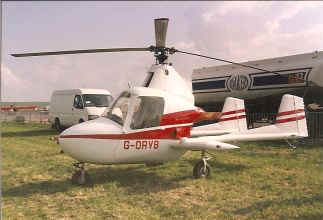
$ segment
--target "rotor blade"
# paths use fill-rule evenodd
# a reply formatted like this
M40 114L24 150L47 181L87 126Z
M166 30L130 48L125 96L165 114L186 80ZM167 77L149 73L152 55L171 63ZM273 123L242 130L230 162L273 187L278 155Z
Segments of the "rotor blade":
M241 66L248 68L249 68L262 71L265 73L272 73L282 77L287 77L289 76L281 75L280 73L273 71L268 70L261 68L259 68L252 66L244 64L238 63L231 61L226 60L212 57L206 56L199 54L192 53L183 51L180 51L176 49L173 49L174 52L172 53L176 52L191 55L197 56L210 59L224 62L236 65ZM298 78L296 78L303 81L304 82L309 82L309 81L304 79Z
M112 52L116 52L135 51L149 51L152 49L148 48L108 48L106 49L95 49L79 50L61 51L42 52L30 53L11 54L12 56L16 57L20 57L39 56L58 55L70 54L74 54L93 53Z
M166 36L168 24L169 19L167 18L159 18L154 20L155 22L155 31L156 47L165 47L166 43Z

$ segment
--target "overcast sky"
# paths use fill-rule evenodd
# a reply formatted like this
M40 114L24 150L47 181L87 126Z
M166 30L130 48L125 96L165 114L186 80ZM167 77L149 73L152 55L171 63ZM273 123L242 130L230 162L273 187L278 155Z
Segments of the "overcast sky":
M19 58L10 57L10 53L40 52L47 51L123 47L147 47L154 44L154 18L165 17L170 18L167 35L167 46L183 50L235 61L243 61L304 53L323 50L323 2L293 2L289 1L281 2L233 2L229 1L223 2L106 2L51 2L7 2L2 2L3 6L2 35L2 101L49 101L52 91L58 89L83 88L101 88L108 89L115 96L125 88L129 82L133 85L140 85L146 76L146 72L154 61L152 54L148 52L135 52L88 54ZM220 65L221 63L181 54L174 54L170 59L177 71L184 75L189 77L194 69L205 66Z

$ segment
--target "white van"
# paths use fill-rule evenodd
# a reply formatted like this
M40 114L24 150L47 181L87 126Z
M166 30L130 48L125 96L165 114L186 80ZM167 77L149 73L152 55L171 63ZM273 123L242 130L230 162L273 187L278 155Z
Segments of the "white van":
M85 121L94 119L99 117L103 115L107 112L110 105L113 99L110 92L108 90L100 89L73 89L69 90L58 90L54 91L51 97L49 112L49 120L53 127L54 127L59 131L61 131L63 127L68 127Z

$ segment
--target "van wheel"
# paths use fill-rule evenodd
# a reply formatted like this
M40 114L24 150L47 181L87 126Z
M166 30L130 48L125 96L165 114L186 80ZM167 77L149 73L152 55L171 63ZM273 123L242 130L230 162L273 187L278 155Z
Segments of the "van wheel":
M58 118L55 118L55 125L54 123L55 129L59 132L63 131L62 130L62 126L61 128L60 122Z
M83 123L84 121L85 120L81 119L80 118L79 123Z

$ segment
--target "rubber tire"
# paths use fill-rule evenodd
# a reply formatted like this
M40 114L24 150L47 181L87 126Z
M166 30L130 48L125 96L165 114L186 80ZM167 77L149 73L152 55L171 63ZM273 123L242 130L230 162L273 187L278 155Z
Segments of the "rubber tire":
M88 173L84 171L85 172L84 177L84 179L81 179L81 170L77 170L72 176L72 180L71 178L72 184L77 185L83 185L87 184L90 180L89 174Z
M80 118L79 123L83 123L84 121L85 120L81 119Z
M211 176L211 166L208 164L206 164L206 173L204 173L204 163L202 160L200 161L194 166L193 171L193 175L196 179L201 178L206 178Z
M57 131L60 132L63 130L61 124L60 126L60 122L58 118L55 118L55 122L54 126Z

